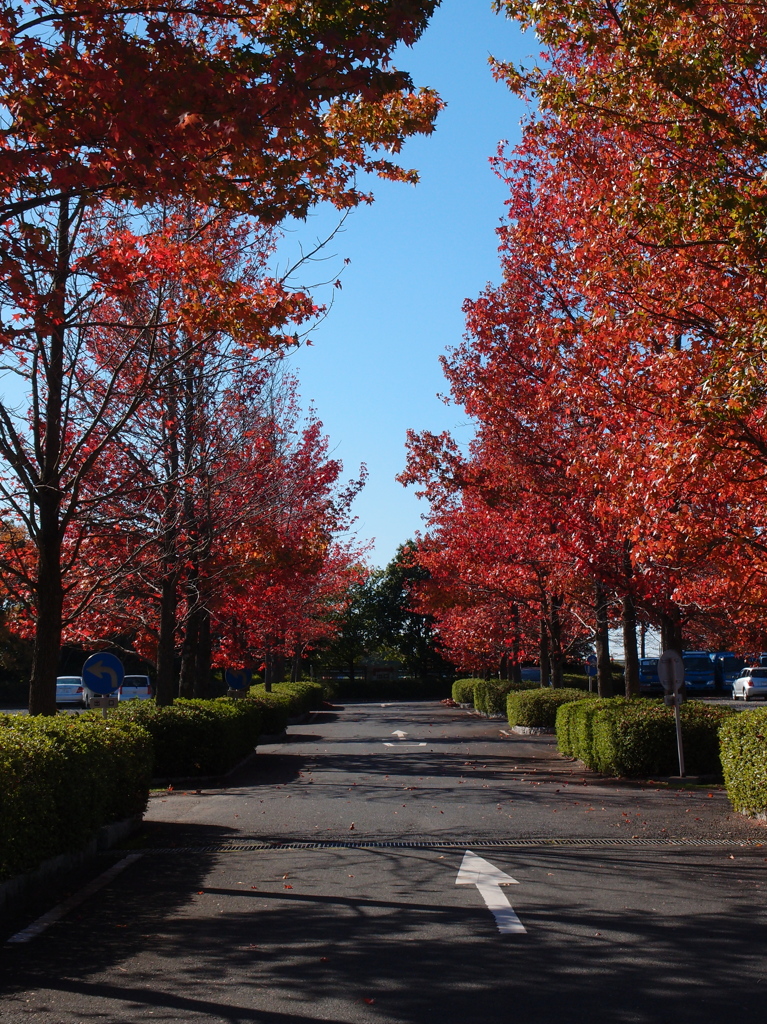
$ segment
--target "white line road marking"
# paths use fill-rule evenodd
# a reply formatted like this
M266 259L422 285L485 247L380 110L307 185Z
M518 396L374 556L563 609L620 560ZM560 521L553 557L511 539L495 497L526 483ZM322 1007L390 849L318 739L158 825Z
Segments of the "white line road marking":
M396 743L387 742L385 741L383 745L388 747L395 748L406 747L410 746L419 747L424 747L427 745L426 742L404 742L400 741Z
M143 853L134 853L127 856L97 877L80 890L39 918L26 928L18 932L6 940L6 944L15 944L29 942L80 904L93 894L108 884L123 870L142 857Z
M456 880L455 885L475 885L495 919L499 931L503 934L516 934L527 932L499 886L511 884L519 884L517 880L499 869L483 858L468 850L464 855Z
M392 732L391 735L395 736L400 740L404 740L408 734L406 732L399 730Z

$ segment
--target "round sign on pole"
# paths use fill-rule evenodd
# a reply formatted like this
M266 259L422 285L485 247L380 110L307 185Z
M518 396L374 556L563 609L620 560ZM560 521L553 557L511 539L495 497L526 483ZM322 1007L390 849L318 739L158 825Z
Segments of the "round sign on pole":
M585 663L587 677L594 677L598 674L597 663L597 658L595 654L592 654L587 657Z
M658 661L658 678L668 694L678 694L683 687L685 678L684 665L681 655L676 650L666 650L661 655Z
M103 652L89 656L83 667L82 678L84 687L94 693L106 696L117 690L122 684L124 677L124 668L121 662L114 654Z
M235 690L246 689L251 685L252 679L252 670L248 669L237 669L227 668L225 672L225 680L229 689Z

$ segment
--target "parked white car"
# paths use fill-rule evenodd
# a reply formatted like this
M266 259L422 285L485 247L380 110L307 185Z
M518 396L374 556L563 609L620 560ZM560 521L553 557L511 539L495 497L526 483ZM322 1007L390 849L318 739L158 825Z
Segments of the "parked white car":
M153 697L153 691L149 677L145 675L125 675L123 682L118 691L118 697L120 701L134 699L144 700Z
M733 683L732 696L734 700L741 699L745 702L756 697L767 699L767 668L759 667L745 668L742 673Z
M87 702L87 696L80 676L59 676L56 681L56 705L67 705L86 706Z

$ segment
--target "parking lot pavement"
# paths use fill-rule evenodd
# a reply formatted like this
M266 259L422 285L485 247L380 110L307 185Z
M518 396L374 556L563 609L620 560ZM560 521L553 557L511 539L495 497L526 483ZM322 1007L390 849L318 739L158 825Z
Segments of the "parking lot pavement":
M148 1020L300 1024L311 1021L345 1022L535 1024L738 1024L761 1019L764 1013L767 835L762 827L731 815L720 790L622 785L593 776L557 755L548 737L504 739L495 724L432 705L353 706L300 727L291 740L267 749L225 789L165 793L152 800L146 827L131 845L140 856L109 884L26 946L6 946L0 958L3 1023L77 1024L99 1018L116 1024ZM515 916L521 928L501 930Z

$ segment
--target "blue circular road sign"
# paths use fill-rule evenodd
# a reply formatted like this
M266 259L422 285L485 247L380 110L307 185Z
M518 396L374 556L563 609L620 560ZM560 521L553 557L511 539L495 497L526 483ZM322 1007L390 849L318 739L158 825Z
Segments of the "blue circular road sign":
M244 689L250 687L252 680L252 671L249 669L236 669L228 668L225 672L225 681L230 689Z
M124 678L124 668L121 662L115 655L104 652L95 654L88 658L83 667L82 674L83 685L89 690L100 695L109 695L120 687Z

